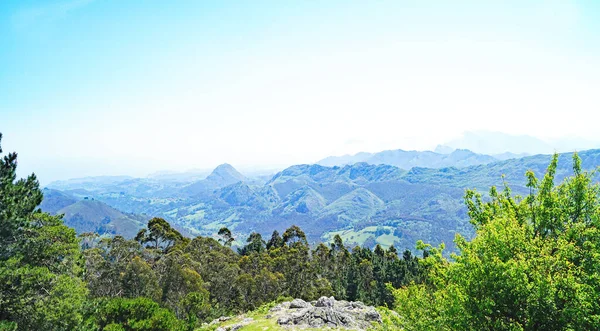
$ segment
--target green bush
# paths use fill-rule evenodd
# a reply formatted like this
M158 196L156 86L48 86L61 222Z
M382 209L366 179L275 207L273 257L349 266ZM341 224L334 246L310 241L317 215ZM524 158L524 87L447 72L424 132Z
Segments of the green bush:
M157 331L164 330L186 330L185 323L177 319L175 315L169 310L164 308L160 308L158 304L150 299L146 298L124 299L126 298L115 298L97 300L96 304L90 307L91 314L88 316L87 325L87 329L104 330L123 330L127 331L140 330L153 330Z

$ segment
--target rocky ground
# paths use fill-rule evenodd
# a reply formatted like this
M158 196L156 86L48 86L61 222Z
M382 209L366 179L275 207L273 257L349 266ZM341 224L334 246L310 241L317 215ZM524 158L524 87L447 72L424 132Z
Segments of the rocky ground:
M366 330L383 322L380 314L374 307L358 302L339 301L331 297L321 297L318 301L309 302L299 299L281 303L269 309L266 314L258 315L246 315L235 318L220 318L207 325L203 330L227 331L276 330L299 330L303 329L322 330L332 329L349 330Z
M273 318L277 318L277 323L282 326L298 326L308 328L318 328L322 327L343 328L357 330L365 330L372 326L372 322L381 323L381 317L374 307L365 305L360 302L337 301L332 297L322 297L318 300L313 302L306 302L300 299L296 299L290 302L285 302L271 309Z

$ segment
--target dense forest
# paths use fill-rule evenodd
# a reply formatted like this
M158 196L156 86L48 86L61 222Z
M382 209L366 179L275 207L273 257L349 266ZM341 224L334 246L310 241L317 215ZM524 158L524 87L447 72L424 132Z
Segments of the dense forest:
M53 216L38 209L43 197L35 175L17 180L17 155L9 152L0 162L0 330L203 330L203 323L222 316L243 313L286 298L315 299L328 296L385 307L396 313L380 327L386 330L590 330L600 328L600 230L599 188L593 181L594 172L583 172L578 154L573 155L573 176L555 186L558 155L554 157L541 181L531 171L526 174L529 195L515 196L507 186L500 192L493 186L486 196L467 190L465 200L476 235L471 242L457 234L455 242L459 252L448 258L443 253L444 246L433 247L422 242L416 243L423 257L415 257L409 250L401 253L392 246L387 249L347 248L338 235L330 242L311 247L301 227L291 226L281 234L275 231L269 239L252 232L241 249L232 250L231 244L235 239L226 227L219 230L219 240L200 236L191 239L184 236L162 218L154 218L131 240L88 233L77 236L74 230L64 225L60 215Z

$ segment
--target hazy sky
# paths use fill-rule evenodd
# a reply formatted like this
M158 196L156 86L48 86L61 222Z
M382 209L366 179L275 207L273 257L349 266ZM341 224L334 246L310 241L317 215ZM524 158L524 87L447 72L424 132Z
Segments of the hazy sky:
M283 165L313 162L325 156L388 149L429 149L467 130L490 130L548 138L571 135L600 141L600 1L307 1L257 1L1 0L0 5L0 130L5 151L18 150L23 172L35 171L44 183L54 179L106 174L142 175L164 169L210 168L225 161L239 167Z

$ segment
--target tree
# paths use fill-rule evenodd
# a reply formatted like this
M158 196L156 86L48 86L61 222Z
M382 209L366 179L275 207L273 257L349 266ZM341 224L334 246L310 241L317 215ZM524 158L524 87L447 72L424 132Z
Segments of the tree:
M334 237L334 241L331 245L330 253L332 256L333 262L330 264L331 268L328 278L331 282L333 291L336 298L349 300L348 294L349 284L349 274L352 260L351 259L351 255L347 248L344 246L342 238L337 233Z
M158 276L148 263L138 256L136 256L126 265L125 272L122 277L122 282L123 296L128 298L145 297L150 298L156 301L160 300L162 293L158 280Z
M299 226L293 225L284 232L283 236L283 240L284 244L289 244L287 245L293 246L298 244L301 245L308 246L308 244L306 236L303 230L298 227Z
M218 235L222 237L221 238L220 240L224 246L230 247L235 240L230 230L226 227L222 227L218 232Z
M194 264L194 269L198 272L205 283L206 287L210 294L211 303L215 314L222 315L236 310L239 305L239 289L233 285L240 273L240 268L238 263L239 257L231 248L223 246L219 242L212 238L197 236L185 247L184 252L189 255Z
M278 248L282 246L283 246L283 240L277 230L274 230L270 239L266 245L266 247L268 250Z
M151 244L147 247L157 250L162 249L163 252L167 252L175 245L185 241L185 239L179 232L172 228L168 222L164 219L154 217L148 223L147 229L141 229L134 239L142 244Z
M0 244L0 259L5 260L11 256L14 247L25 234L24 229L28 227L30 219L43 198L36 176L32 174L25 179L16 180L17 158L17 153L9 153L0 160ZM0 154L3 152L1 146L2 135L0 132Z
M240 257L239 264L241 271L235 283L241 296L240 305L243 310L249 310L257 308L261 305L276 300L281 294L284 280L284 276L280 273L272 271L273 262L270 256L266 254L260 254L254 253Z
M266 244L259 233L255 232L251 233L247 240L247 245L237 251L242 255L248 255L252 253L256 253L259 254L263 253L266 249L265 244Z
M0 160L0 320L6 321L3 325L15 325L20 329L37 329L70 330L78 326L82 318L80 308L86 296L86 288L80 277L81 269L78 264L81 257L75 231L63 225L62 218L43 213L36 209L42 200L42 194L35 175L31 175L26 179L16 180L17 153L11 153Z
M133 270L140 268L139 272L145 268L139 265L134 266L130 265L132 262L136 264L135 259L142 255L142 247L138 242L131 240L127 240L119 235L112 238L104 238L93 248L84 251L85 261L85 278L92 297L112 297L123 296L126 291L130 291L128 295L134 295L133 293L139 289L132 289L125 290L125 287L132 279L126 281L123 277L127 275L132 278L137 278L137 275L130 275ZM127 267L131 268L128 273Z
M315 277L313 266L311 262L310 251L304 232L299 227L294 225L286 230L283 235L283 244L280 248L272 249L269 252L274 264L274 271L283 274L285 280L283 290L286 295L297 298L312 299L315 295L315 285L313 281Z
M209 301L209 292L205 289L203 280L201 276L198 272L199 266L196 262L192 260L190 255L180 250L174 250L159 261L157 267L158 274L161 276L159 281L162 291L162 296L161 301L163 305L173 310L178 318L183 318L193 322L200 320L207 316L210 308Z

